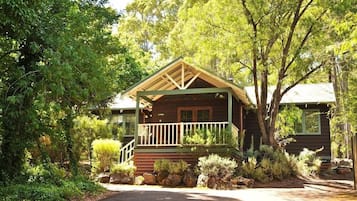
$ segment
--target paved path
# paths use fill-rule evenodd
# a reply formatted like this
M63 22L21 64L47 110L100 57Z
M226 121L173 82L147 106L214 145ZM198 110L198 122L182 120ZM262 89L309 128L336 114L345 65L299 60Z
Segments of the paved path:
M260 188L250 189L228 190L218 190L191 188L165 188L158 186L142 186L120 185L102 184L109 190L119 192L108 198L101 200L104 201L192 201L196 200L219 201L316 201L322 200L323 201L350 201L357 200L357 194L354 192L338 189L334 190L335 188L312 185L307 185L303 188ZM349 194L346 198L344 193L342 197L340 192Z

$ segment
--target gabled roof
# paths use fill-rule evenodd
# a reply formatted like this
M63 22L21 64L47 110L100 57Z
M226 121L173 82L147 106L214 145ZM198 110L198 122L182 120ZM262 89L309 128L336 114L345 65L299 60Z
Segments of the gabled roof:
M240 88L236 85L217 76L202 69L193 66L185 62L180 58L178 58L159 70L128 89L124 94L132 98L136 97L137 92L142 91L151 91L174 90L184 90L188 88L197 78L199 78L218 88L231 88L233 92L233 95L240 99L244 104L250 104L243 89ZM153 101L157 100L163 95L151 95L147 97ZM146 104L147 104L146 100L141 100Z
M290 103L299 104L307 104L334 103L336 100L335 95L332 83L319 83L315 84L301 84L297 85L288 91L283 97L280 104L292 104ZM256 106L256 102L254 86L250 86L244 88L250 101ZM275 88L269 86L268 91L268 102L270 102L273 92Z

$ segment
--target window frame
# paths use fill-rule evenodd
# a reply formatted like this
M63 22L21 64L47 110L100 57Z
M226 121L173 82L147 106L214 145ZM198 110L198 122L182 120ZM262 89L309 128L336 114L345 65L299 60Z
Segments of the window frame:
M198 122L198 111L201 110L208 110L209 112L209 118L208 122L211 122L212 120L212 107L210 106L189 106L185 107L178 107L177 110L177 121L180 122L181 122L181 111L192 111L192 122Z
M302 111L301 124L302 128L302 132L300 133L296 132L295 128L294 127L295 133L295 135L304 136L321 135L321 111L318 109L301 109ZM306 113L307 111L318 114L318 131L315 133L310 132L306 132Z
M112 121L112 123L114 123L118 125L119 127L123 128L125 132L123 136L126 137L131 137L135 136L135 130L132 135L126 133L128 133L128 132L126 128L126 124L128 124L128 121L124 121L128 118L125 117L131 116L134 117L134 121L136 119L135 116L135 114L130 113L127 113L123 114L114 114L113 116L117 117L117 121ZM134 123L134 130L135 128L135 121L131 123ZM121 119L121 122L118 120Z

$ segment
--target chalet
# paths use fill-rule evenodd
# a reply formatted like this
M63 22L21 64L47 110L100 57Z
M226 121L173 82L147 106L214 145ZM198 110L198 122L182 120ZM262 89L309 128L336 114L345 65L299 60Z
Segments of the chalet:
M256 121L254 110L250 109L254 102L249 88L244 89L209 72L186 63L181 59L177 59L167 65L150 76L131 87L122 95L132 98L131 107L124 107L118 102L115 110L114 104L110 106L119 123L130 121L127 136L132 138L121 150L121 161L133 159L137 169L137 174L152 171L154 160L163 158L175 160L182 159L190 163L196 163L200 154L215 153L228 155L234 157L238 152L241 140L245 130L244 144L249 144L253 136L258 139L260 134ZM325 101L316 100L308 101L304 99L292 103L306 110L304 118L310 120L310 112L319 111L317 130L312 130L303 123L300 135L296 136L297 142L287 148L295 153L305 147L313 149L324 145L325 155L330 156L329 133L329 124L327 116L328 107ZM288 104L290 100L290 95L281 102ZM308 98L307 90L303 94ZM200 153L193 151L199 149ZM316 124L310 125L315 128ZM208 139L199 139L203 137Z

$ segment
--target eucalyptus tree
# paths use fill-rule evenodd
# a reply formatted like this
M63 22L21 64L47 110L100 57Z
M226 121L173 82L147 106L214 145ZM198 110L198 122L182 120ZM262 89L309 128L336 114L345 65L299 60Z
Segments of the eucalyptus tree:
M354 110L353 105L354 90L351 89L355 86L354 79L356 68L355 69L357 58L357 40L356 42L357 34L356 26L357 20L357 9L354 5L354 1L343 1L343 4L334 4L331 8L331 12L329 13L330 19L330 24L331 28L329 32L330 41L331 40L335 42L330 46L330 74L331 80L334 86L336 97L336 102L334 110L332 114L333 118L331 135L333 146L333 153L337 154L337 157L350 157L350 138L352 133L351 130L356 126L353 119L354 114L349 112Z
M177 18L177 13L179 8L182 4L183 0L135 0L127 6L124 13L122 13L123 17L119 21L118 36L125 41L124 45L130 47L133 56L139 61L142 66L157 67L167 62L168 59L172 59L167 42L169 33L175 25Z
M226 71L232 76L244 74L246 76L237 76L238 82L243 84L252 83L255 87L256 107L259 127L262 135L263 142L277 148L278 145L274 136L280 101L287 92L296 85L306 80L312 74L326 65L328 57L327 48L334 41L328 40L329 20L327 15L330 11L330 5L327 1L307 0L219 0L208 0L195 3L183 4L179 11L179 20L170 35L170 45L172 53L176 55L183 55L192 62L211 66L219 71ZM273 86L272 98L268 98L268 86Z

